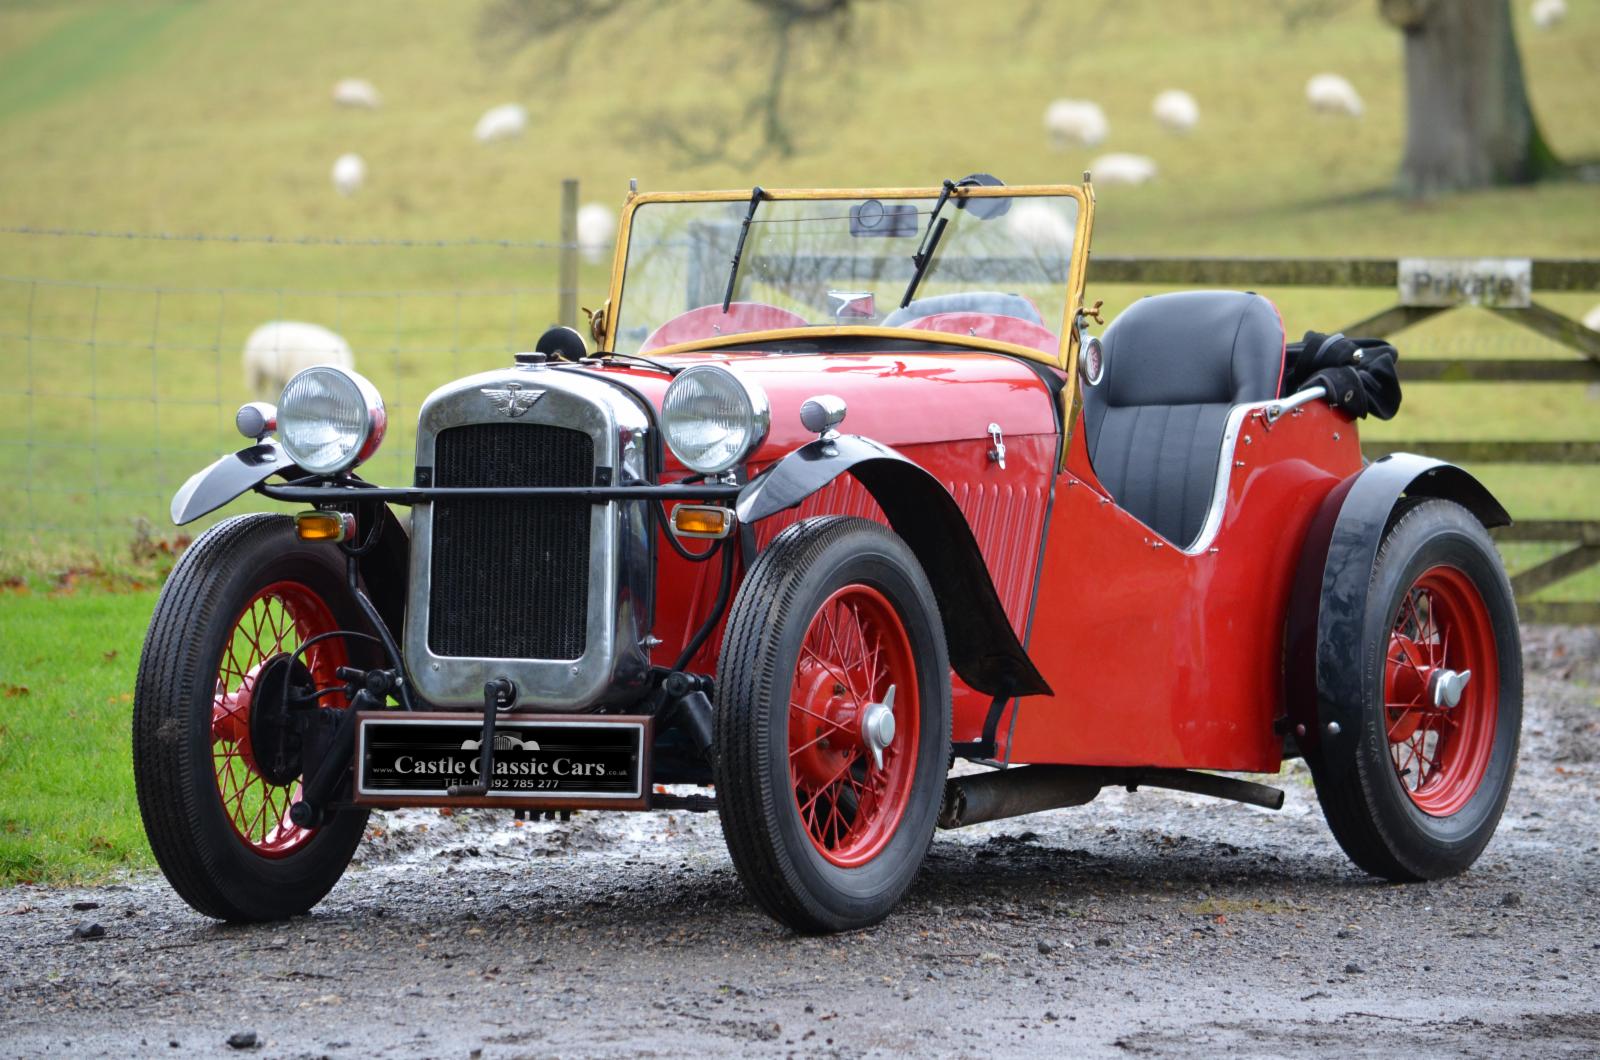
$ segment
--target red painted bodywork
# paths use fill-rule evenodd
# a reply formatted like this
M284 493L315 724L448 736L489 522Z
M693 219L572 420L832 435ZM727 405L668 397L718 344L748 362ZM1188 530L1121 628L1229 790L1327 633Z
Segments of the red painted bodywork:
M968 518L1007 615L1055 694L1024 698L1007 710L999 731L999 756L1009 762L1179 767L1274 772L1281 762L1282 668L1285 615L1302 539L1323 496L1362 466L1356 432L1349 419L1318 402L1268 423L1252 414L1237 443L1222 524L1209 548L1192 557L1158 536L1108 499L1089 463L1080 420L1071 433L1064 470L1055 469L1060 446L1053 395L1035 366L1005 355L977 352L784 355L722 352L674 357L677 363L721 362L762 386L771 404L773 428L751 465L752 474L813 438L799 423L798 407L808 397L827 392L844 398L850 411L842 429L892 446L945 483ZM717 591L718 564L685 562L662 543L656 594L656 663L669 666L708 614ZM759 547L800 517L836 513L885 520L869 494L847 474L793 509L757 524ZM978 740L990 699L956 680L952 738L959 742ZM658 372L610 367L659 406L668 379ZM715 672L720 629L689 665L696 672ZM1008 453L1004 470L990 456L989 424L1000 426ZM668 480L682 473L669 462Z
M1191 557L1113 504L1093 476L1080 424L1069 447L1066 471L1059 479L1030 654L1058 695L1023 700L1004 752L1012 761L1161 766L1270 772L1280 767L1283 738L1273 724L1283 712L1283 650L1289 593L1307 529L1323 497L1341 480L1362 468L1356 431L1347 417L1317 401L1268 424L1259 412L1249 416L1236 446L1222 525L1209 549Z
M804 327L808 324L805 318L791 311L764 303L746 302L732 302L725 312L720 305L707 305L686 312L665 322L647 337L640 352L646 352L672 345L721 336L773 329Z
M957 312L953 311L929 315L900 325L910 330L936 331L985 338L1036 349L1053 356L1060 348L1060 336L1041 325L1015 317L979 312Z

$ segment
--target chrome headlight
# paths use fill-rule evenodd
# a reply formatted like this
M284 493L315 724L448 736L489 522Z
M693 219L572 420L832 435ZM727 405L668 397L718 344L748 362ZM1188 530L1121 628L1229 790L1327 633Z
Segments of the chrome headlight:
M370 382L357 373L329 366L314 366L297 373L286 385L278 407L278 431L284 449L300 468L312 474L326 475L344 471L369 458L378 449L386 430L386 413L381 397Z
M662 425L665 438L674 455L688 468L702 474L717 474L730 469L753 453L767 436L770 420L769 406L763 391L728 370L716 365L697 365L678 373L663 397Z

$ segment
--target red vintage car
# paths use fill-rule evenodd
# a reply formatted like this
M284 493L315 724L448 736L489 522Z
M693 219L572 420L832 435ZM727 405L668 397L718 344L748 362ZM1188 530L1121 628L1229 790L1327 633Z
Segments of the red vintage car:
M1317 333L1287 344L1278 311L1256 293L1200 291L1143 298L1093 338L1084 294L1094 202L1091 185L1006 187L980 174L936 188L631 195L624 209L609 296L585 336L555 328L513 363L443 385L420 407L413 481L381 487L356 474L382 441L387 418L376 390L353 371L315 366L291 379L277 405L244 405L237 422L252 444L193 476L173 501L174 520L184 524L250 490L305 510L227 518L198 538L170 576L150 625L135 692L134 760L140 806L157 861L183 899L211 917L256 921L298 914L322 899L348 865L371 807L476 806L521 811L715 809L739 874L761 908L801 932L855 929L886 917L918 873L934 830L1087 802L1104 786L1164 786L1276 807L1281 791L1225 773L1274 773L1289 756L1307 759L1333 835L1361 868L1394 881L1442 877L1470 867L1496 829L1514 772L1521 714L1520 640L1512 594L1486 529L1510 520L1489 492L1459 467L1410 455L1363 461L1356 420L1399 405L1392 347Z

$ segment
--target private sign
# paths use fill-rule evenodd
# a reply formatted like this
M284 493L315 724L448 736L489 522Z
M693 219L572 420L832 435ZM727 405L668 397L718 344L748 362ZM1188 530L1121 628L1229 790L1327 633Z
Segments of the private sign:
M1398 262L1398 286L1401 303L1410 306L1449 306L1467 304L1507 308L1525 308L1531 304L1531 260L1526 258L1507 259L1403 258Z

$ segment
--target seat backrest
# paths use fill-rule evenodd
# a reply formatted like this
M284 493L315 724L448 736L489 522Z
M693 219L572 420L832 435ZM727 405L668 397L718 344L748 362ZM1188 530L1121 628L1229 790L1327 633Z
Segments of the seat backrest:
M1145 297L1114 319L1102 338L1105 368L1099 384L1085 388L1083 404L1087 447L1095 473L1120 506L1168 540L1183 547L1191 544L1200 533L1215 485L1221 442L1231 406L1276 398L1284 365L1284 329L1276 308L1265 297L1245 292L1200 291Z

